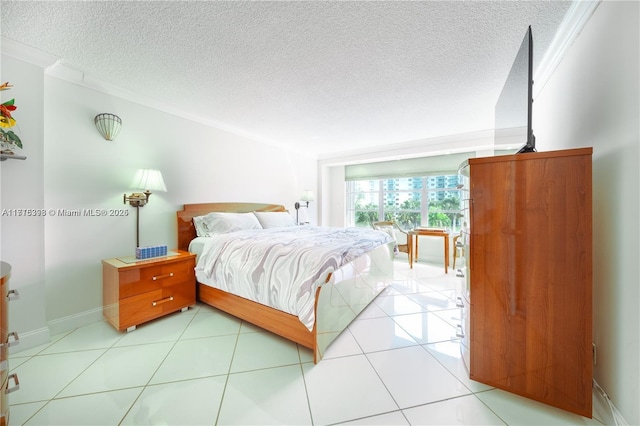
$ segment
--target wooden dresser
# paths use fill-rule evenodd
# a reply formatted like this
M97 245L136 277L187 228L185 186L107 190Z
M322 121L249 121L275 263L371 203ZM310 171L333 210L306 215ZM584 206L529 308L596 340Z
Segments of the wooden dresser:
M185 310L196 302L195 296L196 290L195 269L195 255L185 251L175 250L167 256L142 260L138 260L125 257L102 260L103 270L103 315L116 329L129 331L134 330L137 325L176 311Z
M561 408L588 417L592 417L592 148L471 159L467 162L470 186L468 281L469 321L465 331L469 332L469 367L471 379Z
M11 267L8 263L0 261L0 346L0 375L2 383L2 387L0 393L0 426L4 426L9 424L9 409L8 394L19 389L19 383L17 374L9 374L9 369L8 348L18 343L19 341L17 333L8 331L8 309L7 302L18 297L18 292L15 290L9 290L9 281L11 274ZM14 381L14 386L9 388L10 381Z

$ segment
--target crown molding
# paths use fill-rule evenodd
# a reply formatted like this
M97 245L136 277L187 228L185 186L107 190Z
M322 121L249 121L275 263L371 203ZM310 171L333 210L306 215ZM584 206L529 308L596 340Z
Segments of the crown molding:
M104 81L93 76L79 69L64 63L63 61L59 61L48 67L45 72L48 76L56 78L116 97L150 108L182 118L212 128L255 141L267 144L282 149L290 150L284 147L280 146L275 142L260 135L254 134L218 121L205 118L196 114L192 114L151 97L138 93Z
M2 36L0 48L2 54L43 68L45 75L75 84L154 109L215 129L291 152L291 149L265 137L242 130L224 123L186 112L158 100L104 81L96 78L80 69L65 63L62 58L52 55ZM298 154L306 157L317 158L303 151L299 151Z
M534 99L540 93L555 70L564 57L567 51L572 45L587 23L590 18L601 2L601 0L579 0L573 2L558 29L549 47L537 68L534 77L533 95Z
M428 156L442 155L483 150L495 150L493 129L460 134L451 135L390 144L339 153L333 153L319 156L319 160L322 166L333 166L382 161L396 160Z
M60 58L56 56L29 46L23 44L2 36L0 39L0 49L3 55L6 55L14 58L46 69L51 66L60 61Z

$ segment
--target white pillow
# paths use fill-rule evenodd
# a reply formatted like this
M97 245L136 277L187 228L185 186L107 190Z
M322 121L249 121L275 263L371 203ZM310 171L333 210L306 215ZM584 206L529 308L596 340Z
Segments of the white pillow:
M239 213L213 212L206 215L193 218L197 236L210 236L249 229L261 229L262 227L260 223L252 213Z
M285 227L296 226L294 218L287 212L254 212L254 213L262 227L264 229L280 227Z
M205 216L196 216L198 217L193 217L193 221L196 232L197 237L203 237L207 236L208 231L204 223L204 220Z

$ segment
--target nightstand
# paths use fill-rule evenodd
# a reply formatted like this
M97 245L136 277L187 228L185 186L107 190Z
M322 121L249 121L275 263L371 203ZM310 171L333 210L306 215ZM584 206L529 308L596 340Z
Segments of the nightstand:
M107 321L120 331L124 330L131 331L135 329L137 325L179 310L186 311L190 305L196 304L195 254L179 250L173 250L166 256L148 259L136 259L132 256L108 259L102 260L103 270L103 314Z

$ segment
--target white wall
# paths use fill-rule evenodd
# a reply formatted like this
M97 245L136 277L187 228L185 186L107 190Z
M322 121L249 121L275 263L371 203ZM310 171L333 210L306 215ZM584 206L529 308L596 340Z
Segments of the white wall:
M28 160L21 162L2 162L2 207L42 207L49 211L85 209L123 209L129 216L97 217L72 217L49 214L43 219L2 218L2 257L14 266L12 287L36 287L12 305L10 320L11 328L35 338L23 342L22 349L41 343L51 335L102 319L102 292L101 259L134 254L135 245L135 208L123 204L123 194L132 192L129 185L136 168L156 168L162 171L168 192L153 193L148 205L140 210L140 245L165 244L173 248L176 244L176 212L184 203L226 201L240 201L282 204L291 210L304 188L317 192L317 160L250 140L45 74L43 68L27 64L12 57L3 56L2 78L22 88L14 93L25 123L21 128L41 134L39 140L25 131L21 134ZM100 112L116 113L123 119L123 129L114 141L106 141L97 132L92 119ZM317 221L316 211L310 208L309 215L312 223ZM31 103L35 112L29 112Z
M20 293L20 298L8 304L10 331L17 331L22 343L14 348L24 347L28 339L49 340L49 331L46 326L44 294L45 290L44 249L44 216L15 216L24 209L33 209L38 210L44 208L43 181L43 73L40 67L9 59L2 56L1 80L14 86L11 90L2 92L2 102L14 98L17 108L13 115L18 124L11 129L18 134L23 144L23 150L17 149L15 154L26 155L28 160L7 160L0 163L0 210L4 212L1 217L0 240L0 259L12 265L12 275L9 285Z
M342 227L346 226L346 198L345 175L345 167L341 165L333 166L321 167L322 185L322 193L323 197L321 221L324 226L329 226Z
M534 103L533 122L539 151L592 146L594 150L593 161L593 252L594 341L597 346L597 363L594 371L595 379L605 390L628 423L640 425L640 354L639 277L638 256L640 252L639 210L640 119L639 98L640 6L639 2L619 2L603 1Z

